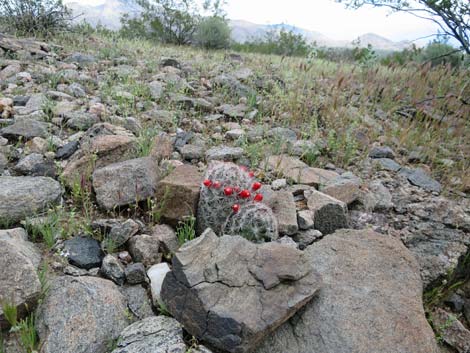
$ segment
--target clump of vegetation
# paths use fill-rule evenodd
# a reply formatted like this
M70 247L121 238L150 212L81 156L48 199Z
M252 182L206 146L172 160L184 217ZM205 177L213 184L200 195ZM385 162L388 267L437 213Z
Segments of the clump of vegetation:
M243 43L234 43L232 46L234 50L245 52L252 52L264 54L273 54L285 56L299 56L306 57L311 50L312 46L307 43L305 37L300 34L296 34L291 30L287 30L282 27L279 31L275 30L268 31L264 37Z
M202 19L198 25L195 37L198 45L206 49L224 49L230 47L230 37L231 31L225 19L218 17L215 16Z
M0 27L6 31L23 35L49 35L68 28L72 19L71 11L64 5L62 0L0 0Z
M177 239L179 244L182 245L187 242L193 240L196 236L196 231L195 227L196 223L196 218L193 216L189 217L184 221L180 223L176 230Z

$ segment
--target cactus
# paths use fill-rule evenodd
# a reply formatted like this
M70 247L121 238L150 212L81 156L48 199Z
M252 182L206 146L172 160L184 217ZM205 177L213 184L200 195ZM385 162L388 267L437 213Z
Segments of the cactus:
M198 234L210 227L217 235L229 234L236 235L235 231L246 233L248 238L252 238L256 241L277 238L277 225L271 210L267 206L260 203L263 195L255 193L262 185L254 181L253 174L233 163L223 162L212 162L207 169L204 182L201 187L197 216ZM259 215L252 214L256 210L260 211ZM238 213L240 217L233 217Z
M278 238L278 232L277 221L271 209L263 203L248 203L241 207L238 213L233 213L228 217L224 227L223 233L229 235L240 235L249 240L257 243L275 240Z
M235 199L227 197L224 193L225 186L238 187L242 190L250 187L251 179L248 173L235 164L231 163L217 162L212 162L207 169L204 180L208 180L222 184L218 188L202 185L200 193L198 208L198 233L201 234L205 229L210 228L217 234L221 234L223 225L225 224L228 215L232 213L232 207Z

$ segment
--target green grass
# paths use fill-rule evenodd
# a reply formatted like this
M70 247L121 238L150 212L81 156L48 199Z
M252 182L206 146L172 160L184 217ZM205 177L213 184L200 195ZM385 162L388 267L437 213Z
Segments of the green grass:
M16 326L18 322L18 315L17 308L13 301L8 301L7 299L3 299L1 303L4 318L12 327Z
M176 233L179 244L182 245L189 241L193 240L196 236L195 226L196 222L196 219L193 215L186 220L180 223L176 230Z

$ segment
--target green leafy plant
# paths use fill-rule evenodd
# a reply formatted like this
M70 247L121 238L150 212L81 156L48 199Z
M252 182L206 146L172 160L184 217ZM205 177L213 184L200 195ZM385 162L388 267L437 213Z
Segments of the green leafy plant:
M176 233L179 244L182 245L187 242L193 240L196 236L196 232L195 228L196 222L196 218L193 216L189 216L185 221L181 222L180 223L176 230Z

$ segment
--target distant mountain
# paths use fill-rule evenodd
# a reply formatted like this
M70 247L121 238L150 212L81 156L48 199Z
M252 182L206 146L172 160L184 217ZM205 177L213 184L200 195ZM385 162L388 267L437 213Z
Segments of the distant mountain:
M319 32L309 30L286 24L275 24L269 25L257 24L242 20L229 20L229 24L232 30L232 40L243 43L250 40L263 38L270 31L279 31L283 29L299 34L303 35L309 43L315 43L320 46L333 47L353 47L352 41L342 40L335 40L330 38ZM110 29L117 30L121 27L120 19L123 14L127 14L131 17L137 16L142 9L133 0L106 0L105 4L94 6L82 5L75 1L66 5L72 9L74 14L81 15L77 21L84 20L95 26L100 24ZM359 37L359 45L364 47L370 44L377 50L385 50L390 51L401 50L411 45L407 42L394 42L388 39L373 33L368 33Z
M138 15L142 9L137 5L134 0L105 0L107 1L103 4L95 6L87 5L83 5L77 2L68 3L67 6L72 10L75 15L81 15L76 21L80 22L80 21L84 20L94 26L100 24L110 29L115 30L119 29L121 26L120 19L123 14L127 14L131 17Z

